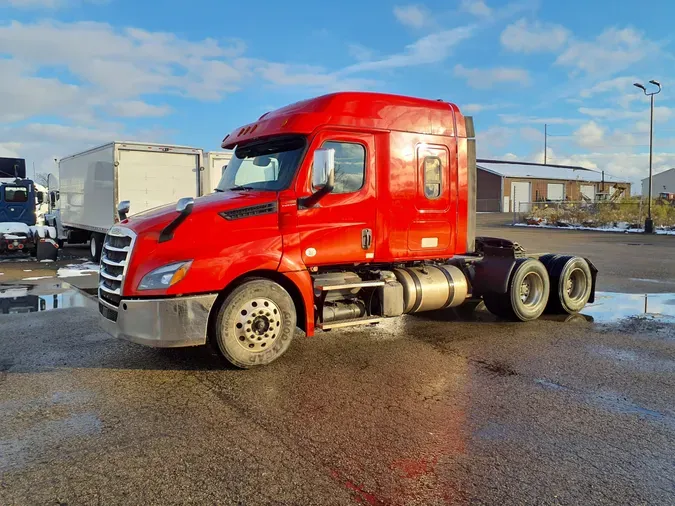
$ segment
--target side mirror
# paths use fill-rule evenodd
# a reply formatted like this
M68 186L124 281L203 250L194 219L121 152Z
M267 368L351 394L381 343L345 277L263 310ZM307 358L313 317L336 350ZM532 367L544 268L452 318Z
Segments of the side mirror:
M320 188L310 196L299 200L299 206L305 208L310 208L314 206L325 196L332 192L334 187L335 173L335 149L318 149L314 152L313 161L312 184L314 188Z
M122 221L126 219L127 219L127 214L129 213L130 209L130 201L123 201L118 204L117 210L121 222Z
M176 205L176 211L180 214L161 231L158 242L161 243L171 240L174 236L175 230L179 227L182 222L186 220L193 210L194 202L194 197L186 197L179 200Z
M312 179L313 187L317 188L325 186L334 176L335 166L335 149L318 149L314 152L313 161L313 168Z
M190 214L194 205L194 198L190 197L186 197L181 199L177 202L176 209L178 213L187 215Z
M44 203L44 193L42 192L37 192L36 197L36 198L38 205L40 205Z

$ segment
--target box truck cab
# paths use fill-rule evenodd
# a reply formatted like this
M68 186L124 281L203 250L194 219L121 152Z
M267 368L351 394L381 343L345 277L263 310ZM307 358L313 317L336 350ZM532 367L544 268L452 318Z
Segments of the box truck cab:
M195 199L183 198L177 204L126 218L109 230L103 246L98 303L105 327L113 334L141 344L164 347L200 345L210 342L230 363L243 368L269 363L285 353L298 326L310 337L318 330L377 323L385 318L462 306L484 300L489 310L505 318L522 321L536 319L545 311L579 312L594 297L596 270L588 260L573 256L547 255L528 256L516 245L503 239L475 238L475 146L473 122L452 103L384 94L346 92L321 96L271 112L227 135L221 146L234 152L214 194Z

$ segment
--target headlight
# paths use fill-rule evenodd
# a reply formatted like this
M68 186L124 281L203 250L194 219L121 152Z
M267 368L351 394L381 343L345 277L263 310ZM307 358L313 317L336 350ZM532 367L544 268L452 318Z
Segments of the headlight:
M149 290L164 289L174 285L184 278L190 268L192 261L187 261L169 264L154 270L144 276L141 281L138 288L140 290Z

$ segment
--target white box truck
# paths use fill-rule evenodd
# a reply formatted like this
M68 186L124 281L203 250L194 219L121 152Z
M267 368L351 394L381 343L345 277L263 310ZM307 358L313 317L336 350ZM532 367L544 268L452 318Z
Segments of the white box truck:
M232 157L232 152L219 152L213 151L204 153L204 170L202 176L202 194L205 195L213 192L219 183L225 168L228 164Z
M130 215L175 202L184 197L197 197L203 194L204 161L203 149L183 146L133 142L112 142L59 160L59 178L58 211L55 220L59 226L59 238L69 243L81 244L90 241L92 260L99 260L105 233L118 221L117 205L123 201L130 201Z

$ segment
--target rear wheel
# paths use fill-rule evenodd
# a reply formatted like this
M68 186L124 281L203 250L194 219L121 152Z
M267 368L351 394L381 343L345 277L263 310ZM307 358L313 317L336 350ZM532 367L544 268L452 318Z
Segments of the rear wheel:
M99 262L101 254L103 242L103 236L98 233L92 233L90 239L90 256L91 260L95 262Z
M297 317L294 303L291 297L283 287L273 281L265 279L255 279L244 283L233 290L223 301L218 311L213 337L217 349L227 361L237 367L244 369L271 363L285 353L290 345L295 332Z
M576 313L582 310L590 299L592 288L592 275L589 265L583 258L572 256L558 256L549 267L551 279L551 293L546 310L551 313Z
M484 298L485 304L488 310L495 315L506 319L518 321L528 321L538 319L546 308L549 296L550 282L548 273L544 265L536 259L528 258L518 260L509 280L507 292L503 294L491 293L485 293Z

